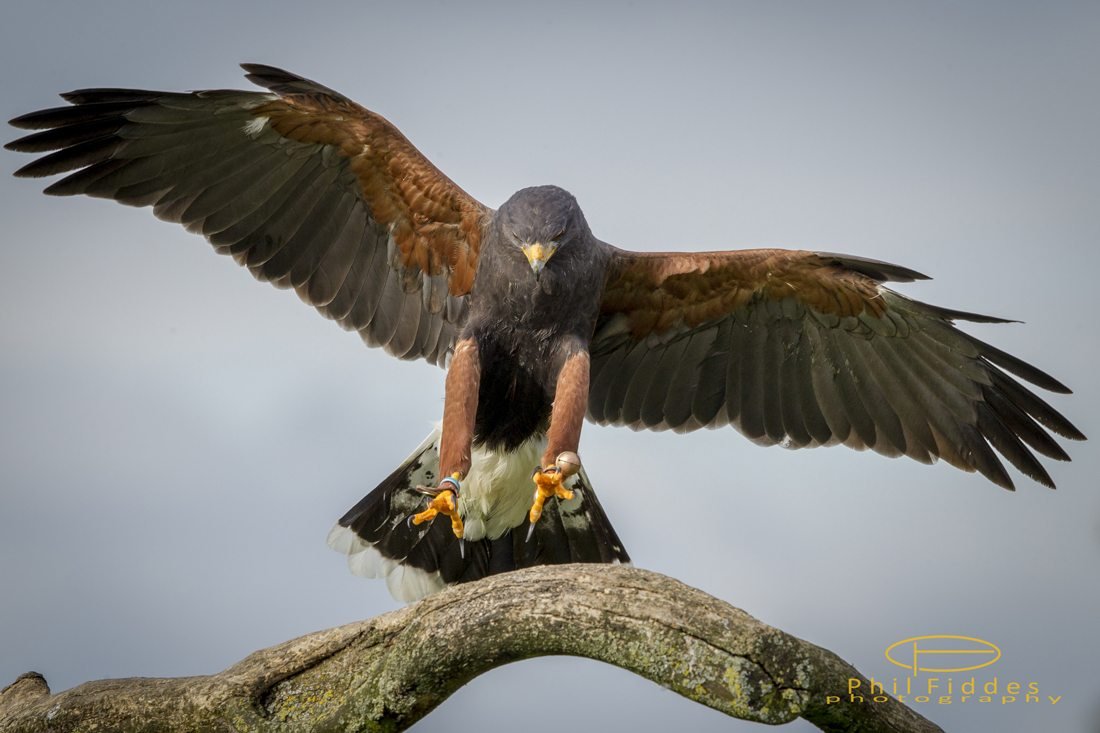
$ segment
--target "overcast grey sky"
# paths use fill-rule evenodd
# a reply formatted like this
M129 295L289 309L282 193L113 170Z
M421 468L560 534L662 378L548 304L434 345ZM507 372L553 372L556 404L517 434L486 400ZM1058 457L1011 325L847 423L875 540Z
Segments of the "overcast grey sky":
M59 103L55 93L89 85L182 89L245 86L237 62L266 62L312 77L387 116L451 178L491 207L522 186L555 182L576 194L597 237L632 249L719 249L766 245L845 252L905 264L937 278L899 289L938 304L1021 319L1027 324L977 327L974 332L1063 379L1077 394L1049 399L1087 434L1098 433L1096 286L1100 229L1100 7L1095 3L730 3L662 5L642 3L350 3L310 6L276 0L260 3L6 3L0 34L1 119ZM100 200L44 198L39 183L9 177L26 156L0 154L0 273L0 686L30 668L44 673L55 690L106 676L202 674L217 671L262 646L395 608L383 584L353 577L323 542L331 523L415 447L442 410L442 371L370 350L286 293L261 285L196 238L139 211ZM1056 493L1020 478L1014 495L970 474L838 449L797 452L756 447L729 429L682 436L587 427L582 451L601 500L638 565L677 577L842 656L879 679L905 674L884 661L883 648L905 636L969 634L997 642L1005 656L989 673L1064 696L1059 705L922 705L917 709L950 730L1073 731L1099 716L1095 661L1100 651L1100 496L1097 443L1069 445L1074 463L1053 465ZM417 726L425 732L461 724L504 732L534 694L547 702L526 729L754 730L620 671L582 660L546 659L511 666L475 681ZM650 488L630 494L640 472Z

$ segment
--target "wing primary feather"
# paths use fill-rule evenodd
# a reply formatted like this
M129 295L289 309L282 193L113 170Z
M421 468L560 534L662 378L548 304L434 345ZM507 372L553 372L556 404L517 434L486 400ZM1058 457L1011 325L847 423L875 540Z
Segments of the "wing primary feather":
M1084 440L1087 438L1079 430L1054 408L1011 378L995 369L990 369L991 385L1009 400L1048 429L1066 438L1074 440Z
M1014 484L1005 469L1003 465L987 442L985 438L976 426L964 425L960 427L963 434L963 457L966 462L984 476L997 485L1011 491L1015 490Z
M1053 489L1055 485L1049 474L1012 430L1006 426L990 405L980 402L977 406L977 428L994 448L1022 473L1043 485Z
M35 153L56 150L113 136L125 122L121 119L105 118L71 124L47 130L23 137L5 144L4 148L16 152Z
M115 118L135 107L135 101L107 101L51 108L34 112L9 120L9 124L19 129L38 130L56 128L110 118Z
M922 302L909 300L909 302L915 304L919 309L936 317L950 321L959 320L965 320L970 322L995 324L1020 323L1020 321L947 308L932 305Z
M995 387L984 387L982 398L1006 425L1013 432L1032 448L1047 457L1061 461L1069 461L1070 457L1060 445L1028 414L1008 399Z
M124 142L115 137L103 137L79 143L39 158L23 166L13 174L18 177L43 177L75 170L110 158L121 146Z
M989 344L966 334L963 334L970 342L977 346L982 356L991 362L1011 373L1039 387L1055 393L1068 394L1072 393L1070 389L1050 375L1020 359Z
M123 170L133 162L129 161L116 160L112 159L94 164L70 174L48 186L43 191L46 195L55 196L69 196L87 193L88 195L100 197L111 197L111 194L103 194L93 193L88 189L99 180ZM129 201L119 199L123 203L129 203Z
M87 107L92 105L122 103L132 107L143 103L158 102L166 98L176 96L190 96L186 94L137 89L119 88L86 88L63 93L59 95L64 100L79 107ZM72 109L67 107L57 109Z
M135 198L144 200L148 192L141 191L134 193L132 189L148 181L156 182L154 188L162 193L170 188L172 183L165 180L165 176L177 162L180 168L190 165L198 165L217 158L217 153L211 151L192 155L186 158L170 159L159 157L108 159L90 165L65 177L48 187L45 192L50 195L69 195L84 194L97 197L113 198L129 205Z
M1065 394L1071 393L1068 387L1044 372L1020 359L1009 354L946 323L926 322L924 330L943 345L953 350L972 357L981 356L987 361L1039 387L1053 392Z
M152 203L194 195L203 182L211 184L224 180L225 172L236 170L225 163L249 157L249 151L236 146L232 135L211 138L208 144L195 149L183 147L161 148L150 146L145 154L135 155L129 144L119 151L118 158L127 162L125 166L87 180L84 190L74 190L69 192L112 198L128 203L135 200ZM155 197L151 196L155 192L160 194Z

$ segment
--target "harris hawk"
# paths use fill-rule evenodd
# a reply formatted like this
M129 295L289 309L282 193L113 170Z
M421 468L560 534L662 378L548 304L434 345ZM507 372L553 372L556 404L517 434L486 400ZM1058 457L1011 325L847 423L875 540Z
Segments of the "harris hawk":
M884 286L926 278L905 267L848 255L775 249L690 253L641 253L620 249L594 237L574 196L555 186L521 189L494 211L474 199L440 172L391 123L325 86L273 67L246 63L247 78L267 91L212 90L183 93L108 88L78 90L61 96L70 104L17 117L10 124L35 132L5 145L15 151L44 154L15 173L26 178L63 174L45 193L111 198L181 224L275 287L293 289L320 313L401 359L421 359L447 368L443 422L395 471L340 519L328 538L357 574L384 578L397 599L414 600L450 584L539 563L630 561L598 501L578 456L582 421L644 429L685 431L731 424L755 443L795 448L840 444L930 463L940 459L1011 490L1013 482L1001 459L1042 485L1055 485L1035 455L1069 460L1053 436L1085 438L1067 419L1022 383L1065 394L1070 390L1048 374L956 328L955 321L1004 322L1000 319L921 303Z

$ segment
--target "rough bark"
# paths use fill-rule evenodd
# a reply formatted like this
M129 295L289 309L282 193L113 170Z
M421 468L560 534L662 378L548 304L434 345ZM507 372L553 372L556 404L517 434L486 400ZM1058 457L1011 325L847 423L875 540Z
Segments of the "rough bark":
M538 567L452 588L409 607L368 620L314 633L255 653L219 674L191 678L101 680L52 695L42 676L28 672L0 693L0 731L72 731L93 729L119 731L205 730L218 731L399 731L409 727L474 677L509 662L545 655L572 655L596 659L635 672L684 696L738 718L770 724L782 724L800 716L825 731L874 731L927 732L942 730L897 701L846 703L849 677L869 681L835 654L761 623L744 612L673 579L638 569L619 566L574 565ZM827 695L839 696L841 701L827 704Z

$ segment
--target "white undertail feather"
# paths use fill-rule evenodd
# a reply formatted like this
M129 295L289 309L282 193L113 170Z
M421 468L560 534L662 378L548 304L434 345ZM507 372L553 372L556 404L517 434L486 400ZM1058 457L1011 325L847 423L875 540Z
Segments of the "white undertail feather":
M482 447L474 447L471 457L471 469L461 484L458 506L465 526L464 537L467 541L498 538L523 522L532 504L535 489L532 479L533 470L540 462L547 443L544 435L536 435L511 452L495 452ZM331 548L348 556L348 566L353 574L371 578L384 578L392 595L399 600L410 602L442 589L445 585L438 571L429 573L385 557L369 543L364 541L348 528L337 525L330 531L327 542ZM409 475L414 485L436 486L439 480L438 451L441 427L437 424L431 433L409 457L414 458L430 447L419 466ZM409 507L410 514L424 507Z
M394 560L385 557L369 543L363 541L350 529L337 525L330 531L327 541L331 548L348 556L348 567L353 574L369 578L384 578L391 595L398 600L405 602L412 602L443 589L445 585L438 571L430 573L410 566L403 566Z
M535 488L532 479L533 470L540 462L546 443L545 435L535 435L512 452L494 452L482 447L474 447L471 457L471 470L462 484L459 500L459 510L465 524L465 537L472 542L485 538L496 539L521 523L531 507Z

